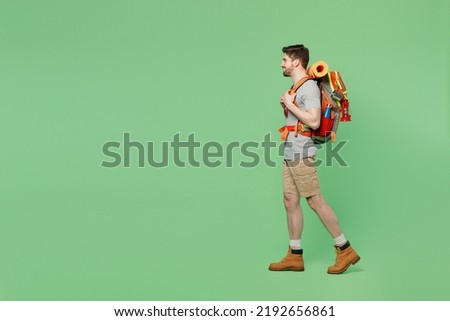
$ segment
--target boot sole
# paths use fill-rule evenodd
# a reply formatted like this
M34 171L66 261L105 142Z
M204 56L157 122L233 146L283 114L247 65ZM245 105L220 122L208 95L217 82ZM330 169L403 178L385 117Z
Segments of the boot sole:
M285 271L301 272L303 272L304 271L304 267L303 269L294 269L290 268L280 269L271 269L269 268L270 271L280 272Z
M358 256L343 269L338 271L333 272L329 272L329 271L326 273L331 274L341 274L345 272L350 266L351 265L355 265L360 259L360 257Z

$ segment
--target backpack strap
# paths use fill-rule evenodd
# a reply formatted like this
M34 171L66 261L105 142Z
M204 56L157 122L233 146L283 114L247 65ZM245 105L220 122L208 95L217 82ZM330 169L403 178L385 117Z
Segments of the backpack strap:
M306 76L301 79L294 85L293 85L289 91L289 95L290 93L291 95L297 91L300 87L301 86L308 80L313 79L313 78L309 76Z
M309 137L311 137L311 131L307 129L309 129L309 127L304 124L299 120L298 119L294 129L294 133L295 137L297 137L299 132L303 135ZM308 75L299 80L291 89L290 92L291 94L295 92L307 81L311 79L313 79L314 78ZM297 107L297 104L295 100L294 99L294 103Z
M287 136L291 130L295 133L295 137L297 137L299 133L304 136L308 137L312 137L312 133L309 129L305 128L306 126L302 123L299 121L294 125L284 126L280 128L278 130L281 135L281 140L286 140Z
M297 125L288 126L284 126L279 129L279 131L282 135L282 140L285 140L287 136L290 131L294 131L295 137L297 137L299 133L304 136L311 137L311 132L308 127L298 120L296 124ZM301 79L295 84L293 85L289 91L290 96L291 95L297 92L298 89L307 81L314 78L310 76L306 76ZM284 111L286 118L288 115L288 111L286 107L285 106ZM295 100L294 99L294 103L297 107L298 106Z
M307 80L312 79L314 79L310 76L306 76L301 79L295 84L290 88L289 93L291 95L295 93ZM288 115L288 110L285 106L284 109L284 114L286 118ZM294 99L294 103L297 107L297 104L295 100Z

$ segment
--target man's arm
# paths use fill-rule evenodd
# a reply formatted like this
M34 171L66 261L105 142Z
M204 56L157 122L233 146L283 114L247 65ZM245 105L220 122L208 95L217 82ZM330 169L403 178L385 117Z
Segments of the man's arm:
M320 125L321 109L318 105L318 108L311 108L305 111L302 110L296 106L293 102L295 98L295 93L291 95L287 91L281 98L280 103L284 104L285 107L289 110L304 124L308 126L313 129L317 129Z

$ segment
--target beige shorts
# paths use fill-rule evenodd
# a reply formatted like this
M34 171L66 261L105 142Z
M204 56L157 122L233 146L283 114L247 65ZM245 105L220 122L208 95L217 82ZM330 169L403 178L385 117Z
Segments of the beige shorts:
M283 165L283 192L285 193L296 194L304 198L320 194L319 181L315 164L315 157L309 157L304 159L292 161L284 160Z

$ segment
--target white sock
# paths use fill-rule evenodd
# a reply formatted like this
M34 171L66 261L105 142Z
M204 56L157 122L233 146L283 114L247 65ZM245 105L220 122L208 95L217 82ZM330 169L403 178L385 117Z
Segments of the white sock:
M345 238L344 234L342 234L340 235L334 239L335 245L340 247L346 244L347 243L347 239Z
M290 240L290 248L294 250L300 250L301 248L301 240Z

